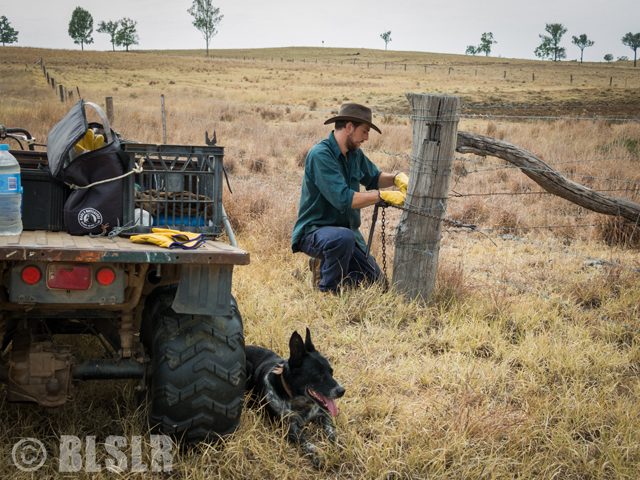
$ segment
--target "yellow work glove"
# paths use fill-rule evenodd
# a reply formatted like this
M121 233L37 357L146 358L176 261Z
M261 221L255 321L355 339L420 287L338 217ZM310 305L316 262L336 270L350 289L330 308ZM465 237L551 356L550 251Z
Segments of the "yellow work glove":
M142 234L131 236L130 239L133 243L151 243L163 247L167 248L171 248L171 246L174 242L170 235L159 234L157 233L150 234Z
M379 198L389 204L399 206L404 206L405 200L405 196L402 192L394 191L379 191Z
M398 172L394 177L394 183L399 189L402 193L404 195L406 195L409 180L407 175L403 172Z
M169 248L175 248L181 246L181 248L187 248L189 249L198 247L205 242L203 233L185 232L171 229L153 228L152 231L157 234L169 235L177 245Z
M151 243L166 248L175 249L173 248L193 249L198 247L205 243L203 234L187 232L183 232L175 230L158 228L154 228L152 234L142 234L133 236L129 239L134 243Z
M104 138L101 134L96 136L92 129L88 129L84 136L74 147L75 151L79 154L88 151L95 150L102 147L104 143Z

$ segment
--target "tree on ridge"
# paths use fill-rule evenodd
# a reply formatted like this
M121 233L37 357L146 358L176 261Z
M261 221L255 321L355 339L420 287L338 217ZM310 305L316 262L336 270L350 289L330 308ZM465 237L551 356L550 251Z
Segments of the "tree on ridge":
M88 11L80 7L76 7L72 14L68 29L69 36L73 39L75 44L80 44L83 51L84 49L84 44L89 44L93 43L93 39L91 35L93 31L93 17Z

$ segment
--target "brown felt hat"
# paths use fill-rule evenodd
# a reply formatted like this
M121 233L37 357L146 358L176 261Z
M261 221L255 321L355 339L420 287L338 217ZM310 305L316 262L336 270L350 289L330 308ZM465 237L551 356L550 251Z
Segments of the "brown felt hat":
M381 133L380 129L372 123L372 112L370 108L356 103L346 103L341 106L337 116L330 118L323 123L326 124L334 123L341 120L356 122L364 122L379 133Z

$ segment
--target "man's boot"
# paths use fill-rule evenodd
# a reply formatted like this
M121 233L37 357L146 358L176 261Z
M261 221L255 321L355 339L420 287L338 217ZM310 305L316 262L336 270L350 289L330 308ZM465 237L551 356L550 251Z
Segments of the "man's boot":
M310 257L309 260L309 268L311 272L312 276L312 286L317 289L321 280L319 268L320 268L321 259Z

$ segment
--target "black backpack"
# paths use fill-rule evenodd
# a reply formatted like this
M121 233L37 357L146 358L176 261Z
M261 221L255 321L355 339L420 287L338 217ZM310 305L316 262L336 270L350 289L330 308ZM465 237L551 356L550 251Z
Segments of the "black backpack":
M128 157L122 149L118 137L110 127L107 117L98 105L80 100L59 123L54 126L47 137L47 152L52 176L63 181L72 187L72 191L64 205L64 223L66 231L72 235L97 234L110 231L119 223L123 225L123 208L124 178L118 178L124 174L128 164ZM85 135L90 127L104 136L104 146L98 149L77 154L74 147ZM99 113L102 123L88 123L85 111L85 105L90 105Z

